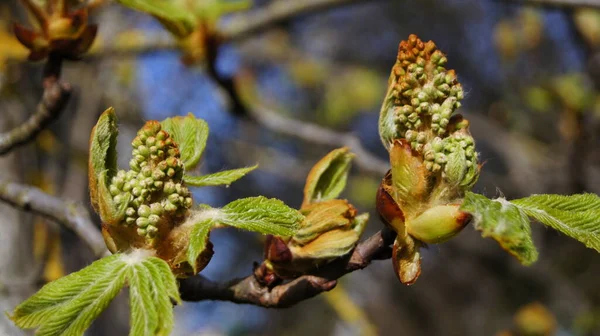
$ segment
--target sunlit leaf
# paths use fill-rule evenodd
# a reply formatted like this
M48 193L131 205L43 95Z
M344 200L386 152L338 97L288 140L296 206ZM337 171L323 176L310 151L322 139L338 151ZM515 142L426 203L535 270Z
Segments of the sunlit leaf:
M526 213L510 202L502 198L492 200L480 195L471 192L467 192L460 210L470 213L473 217L473 224L476 229L482 232L482 237L492 237L508 252L517 258L523 265L529 265L537 260L538 253L532 241L530 223Z
M304 217L296 210L289 207L279 200L275 199L269 199L263 196L253 197L239 199L228 204L221 209L223 215L219 220L220 223L242 229L267 234L271 234L281 236L290 236L294 234L300 222Z
M168 118L161 122L163 129L171 135L179 147L181 159L186 170L193 169L198 163L204 151L209 133L209 129L207 123L203 120L197 118L191 114L189 114L185 117L179 116Z
M520 208L523 212L539 221L540 222L581 242L588 247L600 252L600 197L593 194L579 194L570 196L556 195L536 195L512 201L511 202Z
M57 280L46 285L31 297L19 305L11 317L16 325L22 328L32 328L40 326L37 335L81 335L98 315L104 310L125 284L126 278L126 264L121 259L121 255L113 255L102 259L79 271Z
M191 231L190 230L189 244L187 252L187 260L189 264L193 267L195 273L197 273L196 265L196 261L202 252L206 249L209 239L210 230L212 229L214 222L212 219L207 219L195 224Z
M319 202L334 199L338 197L345 187L349 169L350 169L351 161L354 156L346 146L332 151L329 153L313 166L307 178L304 190L304 196L303 207L314 202Z
M258 167L258 165L254 165L254 166L243 168L228 170L223 171L211 174L200 176L196 176L184 175L184 181L190 186L200 187L209 186L214 186L225 185L227 186L241 178Z

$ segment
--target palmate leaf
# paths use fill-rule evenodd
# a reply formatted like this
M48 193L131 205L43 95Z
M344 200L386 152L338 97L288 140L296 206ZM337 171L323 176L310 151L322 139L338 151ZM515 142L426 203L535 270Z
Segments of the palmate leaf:
M228 170L223 171L211 174L200 176L194 176L184 175L184 181L190 186L200 187L209 186L229 185L234 182L241 178L258 167L258 165L254 165L254 166L243 168Z
M529 216L534 218L540 222L581 242L588 247L600 252L600 197L593 194L579 194L570 196L554 195L535 195L528 197L511 201Z
M180 152L180 156L186 170L193 169L198 163L204 151L209 133L209 127L205 121L197 118L191 114L184 117L179 116L165 119L161 123L163 129L170 134L178 145Z
M11 318L21 328L39 328L37 335L82 335L92 322L108 305L125 285L128 281L131 289L131 335L168 335L173 328L173 315L171 299L180 301L176 280L167 263L161 259L151 256L148 251L136 250L128 254L117 254L98 260L86 268L50 283L17 307Z
M37 335L80 335L105 308L125 284L125 265L121 260L119 255L113 255L97 261L80 271L59 279L46 285L35 294L17 307L11 318L18 327L25 328L31 328L41 326Z
M352 159L354 156L346 146L332 151L329 153L313 166L307 178L304 190L304 196L303 207L311 203L329 200L337 198L346 186L348 172L350 168Z
M467 192L464 199L460 210L470 213L473 217L473 224L476 229L482 232L482 237L493 237L501 246L501 247L514 256L524 265L529 265L537 260L539 254L532 241L530 224L529 220L524 212L516 206L504 199L499 199L491 200L484 196L476 194L471 192Z
M281 201L277 199L269 199L263 196L253 197L239 199L228 204L220 210L222 214L218 219L218 223L246 230L267 234L271 234L281 236L290 236L294 234L299 224L305 217L296 210L289 207Z
M184 7L182 1L164 0L116 0L121 4L132 9L140 11L151 15L160 21L163 26L173 34L180 38L186 37L195 29L196 19L192 12L188 8Z

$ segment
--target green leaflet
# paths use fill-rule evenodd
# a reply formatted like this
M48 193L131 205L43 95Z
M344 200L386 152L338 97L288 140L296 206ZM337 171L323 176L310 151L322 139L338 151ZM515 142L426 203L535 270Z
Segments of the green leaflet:
M298 211L287 206L281 201L277 199L269 199L263 196L253 197L239 199L228 204L221 209L222 215L217 222L230 226L246 230L253 231L265 234L271 234L281 236L291 236L296 232L298 225L304 218Z
M195 273L197 273L196 265L196 261L200 255L205 249L209 240L209 235L214 223L213 219L207 219L195 224L190 233L189 243L186 256L188 262L193 268Z
M118 293L125 284L125 265L120 259L120 255L114 255L102 259L79 271L57 280L46 285L35 294L17 307L11 318L18 327L25 328L40 327L37 335L82 335L92 322L106 307Z
M258 167L258 165L254 165L254 166L236 169L228 170L223 171L211 174L200 176L194 176L184 175L184 181L190 186L200 187L209 186L214 186L225 185L227 186L241 178Z
M325 156L313 167L308 175L304 191L304 196L303 207L311 203L329 200L337 198L346 186L347 178L352 159L354 156L346 146L332 151Z
M11 319L21 328L39 328L36 335L81 335L128 282L131 288L131 306L132 326L131 335L168 335L173 327L173 316L171 298L180 301L175 278L166 262L158 258L148 256L145 251L136 250L128 254L117 254L100 259L85 268L46 285L31 297L16 307Z
M593 194L578 194L569 196L555 195L535 195L528 197L511 201L529 216L533 217L540 222L581 242L588 247L600 252L600 197Z
M178 144L180 152L180 156L186 170L193 169L198 163L204 151L209 133L209 129L207 124L204 120L195 118L191 113L184 117L179 116L165 119L161 123L163 129L171 135L176 143Z
M173 34L180 38L186 37L195 29L196 19L192 12L188 8L184 7L181 1L163 0L116 0L121 4L132 9L140 11L151 15L160 21L163 26Z
M116 115L113 108L109 108L101 114L97 123L91 131L90 142L90 149L88 173L91 202L95 209L102 213L110 213L109 209L103 209L103 205L109 200L112 205L112 197L109 192L107 186L117 170L117 153L116 149L118 132Z
M536 261L538 257L538 253L532 241L530 223L525 213L518 207L503 199L498 199L492 200L480 195L471 192L467 192L460 210L470 213L473 217L473 223L475 228L482 232L482 237L492 237L508 252L517 258L523 265L529 265Z

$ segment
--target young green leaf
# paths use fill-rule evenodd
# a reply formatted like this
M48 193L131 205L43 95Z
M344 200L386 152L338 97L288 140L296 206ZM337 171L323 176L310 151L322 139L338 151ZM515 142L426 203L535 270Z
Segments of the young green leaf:
M354 156L346 146L332 151L325 156L311 169L307 178L304 193L304 197L303 206L316 202L324 201L337 198L345 187L352 159Z
M206 219L194 225L190 233L189 244L187 252L187 260L190 265L194 268L194 273L197 273L196 265L196 261L201 253L205 250L209 239L210 230L212 229L214 222L212 219Z
M83 269L48 284L35 294L16 308L11 318L18 327L25 328L40 327L36 335L82 335L92 322L108 305L126 283L130 284L131 326L130 335L152 336L157 335L168 335L172 329L174 321L171 300L180 301L176 280L167 263L161 259L151 256L146 250L135 250L128 254L117 254L100 259Z
M281 236L290 236L294 234L297 229L298 225L304 218L298 211L289 207L279 200L275 199L269 199L263 196L239 199L228 204L221 209L222 215L217 222L238 228L265 234L271 234Z
M25 328L40 327L37 335L81 335L98 315L104 310L125 284L126 278L126 265L121 259L121 255L114 255L102 259L79 271L57 280L46 285L35 294L17 307L11 318L18 327Z
M155 301L153 295L153 287L154 283L150 273L143 264L139 263L131 266L128 270L128 275L130 290L130 336L141 335L154 335L158 327L158 313Z
M181 1L163 0L154 0L150 1L146 0L116 0L121 4L132 9L140 11L151 15L160 21L163 26L173 34L180 38L186 37L195 29L196 19L191 11L187 8L183 6Z
M542 223L573 238L600 252L600 197L593 194L579 194L570 196L554 195L535 195L528 197L511 201L525 213Z
M161 123L163 129L173 137L174 141L178 144L180 152L180 156L186 170L193 169L198 163L204 151L209 133L209 128L204 120L195 118L191 113L184 117L179 116L165 119Z
M95 209L100 210L101 199L113 200L109 192L107 186L117 169L117 153L116 149L118 132L116 115L113 108L108 108L100 117L97 123L91 131L90 142L90 152L88 164L88 171L90 194L91 202Z
M190 186L201 187L208 186L212 186L227 185L227 186L241 178L258 167L258 165L254 165L254 166L243 168L228 170L223 171L211 174L200 176L194 176L184 175L184 181Z
M501 198L492 200L480 195L471 192L467 192L460 210L470 213L473 217L473 223L475 228L482 232L482 237L492 237L508 252L517 258L523 265L529 265L537 260L538 253L532 241L530 223L525 213L518 207L506 200Z

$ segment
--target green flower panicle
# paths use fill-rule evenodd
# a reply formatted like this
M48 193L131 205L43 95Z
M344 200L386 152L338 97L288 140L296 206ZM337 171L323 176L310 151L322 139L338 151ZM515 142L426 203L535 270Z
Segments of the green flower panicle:
M396 62L390 74L388 90L380 112L379 129L381 140L390 154L391 170L382 181L377 198L377 207L383 219L398 235L394 248L394 264L401 281L409 284L414 282L420 273L420 263L419 246L430 243L438 243L448 240L461 231L471 217L459 210L464 194L471 189L478 179L480 167L474 141L469 131L469 121L455 113L464 97L464 92L454 70L446 70L447 58L432 41L423 42L415 35L410 35L408 39L400 43Z
M167 226L163 229L170 230L176 222L181 219L192 205L192 197L183 180L184 169L180 157L177 145L166 131L161 130L161 124L156 121L149 121L138 133L136 138L132 142L133 151L129 171L120 170L113 178L109 187L110 192L117 207L126 207L124 220L122 224L126 226L135 226L137 234L149 240L150 245L159 232L161 227Z

